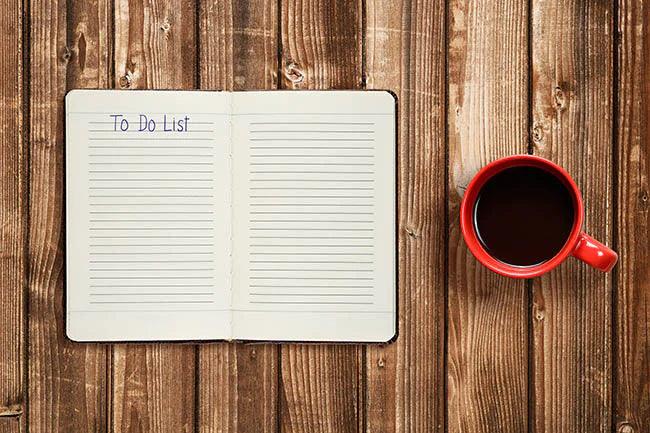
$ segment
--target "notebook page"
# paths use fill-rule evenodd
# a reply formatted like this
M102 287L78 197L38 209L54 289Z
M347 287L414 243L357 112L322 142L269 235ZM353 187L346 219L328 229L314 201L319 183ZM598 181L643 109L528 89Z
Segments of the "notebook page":
M67 298L67 333L70 338L80 341L186 340L230 338L230 259L230 93L165 91L78 91L70 92L66 98Z
M395 99L388 93L343 91L321 92L300 91L296 92L255 92L235 93L233 100L233 283L234 339L296 341L388 341L395 333L396 304L395 185Z

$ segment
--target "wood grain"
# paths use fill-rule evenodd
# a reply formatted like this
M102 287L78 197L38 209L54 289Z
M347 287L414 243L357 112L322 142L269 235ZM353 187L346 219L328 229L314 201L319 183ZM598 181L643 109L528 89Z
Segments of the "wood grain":
M0 74L5 78L0 84L0 186L0 312L0 417L13 416L24 422L24 417L20 415L26 410L24 374L25 368L25 322L26 238L28 209L26 180L27 156L24 133L23 62L22 17L21 2L17 0L3 2L0 6L0 28L4 29L0 36ZM0 430L12 431L15 421L0 421Z
M252 2L207 0L201 2L199 25L200 36L199 59L199 88L226 90L277 89L277 4L269 0L257 0ZM199 393L198 424L200 432L261 432L268 433L277 431L277 347L272 345L248 345L221 343L199 347L198 373Z
M197 50L196 29L196 9L199 5L193 0L115 0L115 35L115 86L124 89L190 89L196 87Z
M618 17L618 92L616 145L618 165L617 182L618 186L617 239L621 260L615 272L616 280L614 304L615 311L614 382L616 386L614 393L615 426L617 433L638 433L650 431L650 210L650 82L647 77L650 72L650 4L641 0L623 0L619 2Z
M402 1L375 0L367 2L367 54L367 88L392 89L398 96L399 236L399 335L396 343L386 346L368 346L366 361L367 386L366 390L367 432L442 432L444 428L444 397L445 231L445 91L445 2L440 0Z
M362 6L359 1L333 0L280 0L280 26L282 50L280 83L282 88L297 89L360 88L362 84ZM363 414L361 410L362 392L359 375L363 348L359 346L287 345L281 347L280 405L279 410L281 432L356 432L363 421Z
M117 345L114 349L112 367L112 424L115 432L192 432L195 426L195 347L188 345L156 344L140 345ZM116 86L124 89L183 89L194 88L196 84L197 57L196 36L196 2L189 0L118 0L115 6L115 60Z
M113 358L112 427L115 432L192 432L194 428L194 353L193 346L183 346L167 344L140 344L131 346L119 345L115 347Z
M449 177L448 340L448 432L524 432L527 426L527 295L524 283L496 275L480 265L466 248L458 223L460 202L466 186L479 168L492 160L508 155L526 152L528 114L527 31L528 15L526 2L518 0L493 0L485 2L449 0L448 51L449 94L448 105L449 151Z
M281 61L280 82L281 87L287 89L358 89L362 87L362 3L358 0L352 1L336 0L332 1L320 0L280 0Z
M447 0L256 0L249 2L233 0L8 0L0 6L1 103L0 118L0 250L0 433L35 432L358 432L595 432L638 433L650 431L650 313L649 214L650 68L650 8L644 0L621 0L616 3L569 0ZM64 338L64 93L70 88L117 88L291 89L364 88L395 90L399 98L399 339L389 346L267 345L210 344L202 346L158 344L110 346L72 343ZM574 261L528 285L496 276L480 266L465 247L458 225L458 209L465 187L478 168L495 158L529 150L566 166L583 190L586 207L585 229L618 249L621 260L613 275L599 274Z
M21 424L22 421L20 417L8 417L6 418L0 418L0 433L20 433L25 431L24 428Z
M229 90L269 90L278 88L277 71L278 54L277 15L278 4L273 0L256 0L247 2L233 1L201 0L200 5L199 34L199 72L200 80L199 85L201 89Z
M67 89L82 87L108 87L110 72L105 61L110 51L110 40L108 36L110 3L106 1L65 3L57 0L33 0L30 5L30 50L29 109L30 114L29 227L28 265L29 271L29 303L28 307L29 329L29 414L29 432L102 432L107 430L106 415L106 369L107 351L105 346L75 344L65 338L63 298L65 246L64 225L64 132L63 98Z
M560 1L534 0L533 5L533 133L534 153L553 160L568 170L582 191L585 204L584 230L610 246L612 241L612 74L613 68L612 5L606 2ZM535 392L534 407L536 432L605 432L610 430L611 374L611 275L601 273L573 259L533 283L534 296L532 318L534 344L532 380Z

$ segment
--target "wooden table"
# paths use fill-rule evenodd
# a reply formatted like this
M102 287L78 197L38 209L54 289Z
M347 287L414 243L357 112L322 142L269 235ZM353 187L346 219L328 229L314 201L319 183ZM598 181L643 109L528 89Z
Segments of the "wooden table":
M0 99L1 241L0 279L0 432L403 432L650 432L650 79L650 7L645 0L448 0L230 0L5 0L0 7ZM400 337L392 345L266 345L216 344L84 345L66 341L63 328L64 246L63 96L71 88L328 89L392 89L399 97L399 180ZM497 157L527 152L550 158L567 168L585 193L587 231L620 251L621 261L612 274L600 274L572 260L545 277L525 282L501 278L481 267L468 252L459 233L458 209L464 187L478 168Z

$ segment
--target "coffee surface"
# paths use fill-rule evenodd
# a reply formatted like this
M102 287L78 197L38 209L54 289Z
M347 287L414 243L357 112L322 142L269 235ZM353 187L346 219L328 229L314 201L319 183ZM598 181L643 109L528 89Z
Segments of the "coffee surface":
M513 167L500 172L487 181L480 191L474 209L474 219L475 229L481 243L488 253L504 263L519 266L532 266L545 262L557 254L565 244L573 225L575 213L571 194L560 180L551 173L536 167Z

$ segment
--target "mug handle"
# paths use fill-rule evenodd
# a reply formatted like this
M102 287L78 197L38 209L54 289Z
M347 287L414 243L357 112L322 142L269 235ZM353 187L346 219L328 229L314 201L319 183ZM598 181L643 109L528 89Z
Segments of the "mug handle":
M575 247L572 253L573 256L591 266L604 272L610 271L614 266L618 259L617 253L603 244L585 233L580 233Z

